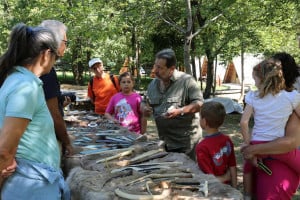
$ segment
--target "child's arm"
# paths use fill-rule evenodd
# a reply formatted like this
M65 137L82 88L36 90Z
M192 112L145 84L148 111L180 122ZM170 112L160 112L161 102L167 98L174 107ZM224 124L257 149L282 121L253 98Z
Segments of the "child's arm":
M143 116L141 118L141 132L139 133L143 134L146 133L147 129L147 117Z
M146 133L147 127L147 118L149 117L149 113L146 112L146 110L150 108L149 107L146 102L141 101L140 106L140 110L141 126L141 134L142 134Z
M249 125L250 117L252 116L253 112L253 107L247 104L245 108L242 116L240 122L241 131L244 141L245 144L249 144L251 139L251 133L249 131Z
M94 103L94 98L95 98L93 93L92 88L89 82L88 87L87 96L90 100L90 101L93 105L95 102Z
M220 182L224 183L231 180L231 175L230 170L227 170L226 173L220 176L215 176Z
M114 118L111 114L106 112L104 115L107 119L115 123L119 123L119 121Z
M237 186L237 169L235 165L234 167L230 167L226 172L226 173L221 176L216 176L216 177L219 181L223 183L228 182L230 182L232 187L236 188Z
M233 166L229 168L230 173L231 185L232 187L237 188L237 170L236 166Z
M5 179L6 178L13 174L14 173L17 166L16 160L14 159L12 164L6 168L2 170L0 177L0 191L2 186L2 185Z

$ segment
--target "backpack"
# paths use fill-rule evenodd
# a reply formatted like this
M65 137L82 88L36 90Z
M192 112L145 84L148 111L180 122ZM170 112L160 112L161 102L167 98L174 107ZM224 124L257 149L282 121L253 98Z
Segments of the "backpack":
M94 99L95 97L95 95L93 89L93 80L94 76L92 77L91 78L89 82L89 84L90 84L93 97ZM118 90L115 80L114 75L112 74L110 74L110 79L112 82L115 88Z

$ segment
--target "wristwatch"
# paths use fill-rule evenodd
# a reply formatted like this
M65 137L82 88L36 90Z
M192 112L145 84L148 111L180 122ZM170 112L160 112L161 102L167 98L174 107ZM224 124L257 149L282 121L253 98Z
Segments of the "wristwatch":
M183 116L184 115L184 111L183 108L184 107L180 108L180 115Z

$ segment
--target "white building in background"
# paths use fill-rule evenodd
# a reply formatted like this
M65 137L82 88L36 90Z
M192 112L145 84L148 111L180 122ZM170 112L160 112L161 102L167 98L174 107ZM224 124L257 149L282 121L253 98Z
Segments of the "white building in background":
M245 84L254 85L254 81L252 77L252 71L253 67L264 59L263 55L261 54L258 55L246 53L244 55L244 82ZM216 77L220 79L220 80L222 84L224 79L225 74L230 62L227 62L226 65L223 63L217 60L217 64ZM232 62L237 74L239 80L241 81L242 74L241 69L241 56L238 56L233 58ZM199 68L199 58L196 58L195 63L196 61L196 75L198 81L200 78L200 70L204 65L205 60L206 60L204 56L202 56L200 61L201 65Z

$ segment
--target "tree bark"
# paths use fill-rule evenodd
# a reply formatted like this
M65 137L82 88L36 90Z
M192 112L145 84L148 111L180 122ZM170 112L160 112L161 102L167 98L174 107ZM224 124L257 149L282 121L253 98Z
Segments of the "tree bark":
M245 90L244 86L245 88L244 83L244 48L242 43L241 52L241 95L239 99L239 102L242 102L244 99Z
M191 74L192 74L192 72L190 64L190 52L192 37L192 25L193 21L192 16L191 4L190 0L186 0L186 4L187 20L187 27L185 35L184 50L184 64L186 71L186 73Z
M213 84L214 70L213 60L214 60L211 52L208 48L206 51L207 61L208 61L207 70L207 75L206 86L205 90L203 94L204 99L206 99L210 97Z

